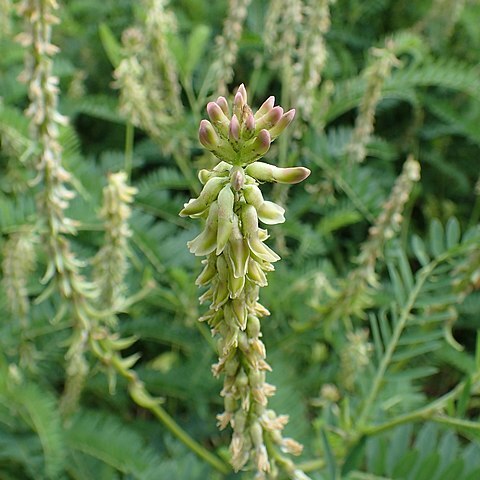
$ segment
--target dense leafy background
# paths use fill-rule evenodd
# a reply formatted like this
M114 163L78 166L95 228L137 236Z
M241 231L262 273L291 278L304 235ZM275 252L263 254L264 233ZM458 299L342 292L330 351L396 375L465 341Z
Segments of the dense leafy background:
M431 1L369 0L337 0L331 7L332 26L326 37L328 57L309 123L297 122L298 135L270 150L267 161L306 165L313 171L305 185L266 193L287 200L287 223L271 229L272 241L283 257L261 297L273 315L263 322L265 344L273 371L269 378L279 391L270 403L279 412L291 415L287 433L306 445L300 462L317 461L309 474L312 478L389 479L475 479L480 477L479 368L476 332L480 327L480 295L471 275L478 266L479 175L480 117L480 4L474 0L463 2L456 24L451 21L456 2L438 1L436 14ZM78 414L62 424L57 405L64 381L64 356L71 332L68 318L55 320L61 301L55 296L32 306L27 332L7 310L3 292L0 342L0 477L6 479L69 478L73 479L224 478L172 437L154 418L131 402L121 379L111 395L104 370L91 358L92 368ZM152 394L165 398L164 408L202 445L226 457L229 432L217 432L214 415L221 410L220 381L211 378L210 366L217 357L204 325L195 322L201 312L194 280L201 266L184 245L198 232L198 225L177 216L193 187L177 167L172 149L136 128L131 181L138 189L132 220L131 267L126 281L131 295L154 279L155 289L119 317L118 330L122 336L136 335L139 339L126 353L142 352L136 370ZM106 52L118 46L124 28L143 23L142 2L71 0L60 5L61 24L54 31L54 43L62 47L54 62L61 89L60 111L71 119L61 136L64 163L74 175L78 194L67 213L82 225L72 242L81 259L92 258L103 239L98 213L107 173L124 167L126 120L118 111L118 91L112 87L112 60ZM0 35L0 138L1 142L0 223L4 243L10 233L36 222L34 190L29 183L28 153L34 148L23 112L28 102L25 85L16 80L23 67L24 50L13 39L23 25L12 13ZM366 290L359 302L359 315L341 313L336 301L368 235L368 227L379 214L408 153L420 160L423 176L407 203L401 230L378 254L379 288ZM197 95L216 53L214 44L228 10L228 3L184 0L170 3L179 27L168 43L186 83ZM296 105L282 69L273 67L263 41L268 2L251 1L230 89L244 81L252 93L251 105L258 105L272 93L287 107ZM404 47L399 57L402 63L385 82L366 162L352 167L345 153L366 84L362 72L371 60L370 47L383 47L385 38L393 34ZM197 126L205 105L191 105L183 89L184 111L170 139L174 149L183 141L182 153L192 169L209 164L196 141ZM376 434L374 427L427 406L456 387L460 394L436 411ZM41 244L37 244L38 262L28 289L32 302L39 296L46 260ZM356 422L377 377L381 383L364 425ZM203 48L189 58L187 45L200 30L206 33ZM348 334L368 330L369 334L357 345ZM390 344L394 351L380 376L381 362ZM335 384L339 396L327 397L323 385ZM101 27L115 39L113 45L100 35ZM323 100L331 84L335 89L327 102ZM362 355L367 355L369 362L360 371ZM230 478L251 478L247 472Z

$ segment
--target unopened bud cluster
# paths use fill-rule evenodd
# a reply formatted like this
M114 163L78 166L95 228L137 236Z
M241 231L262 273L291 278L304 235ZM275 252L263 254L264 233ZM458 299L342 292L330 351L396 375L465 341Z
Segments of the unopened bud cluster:
M264 242L268 237L267 231L259 227L259 222L269 225L285 222L284 208L264 199L259 184L267 181L292 184L300 182L310 174L309 170L303 167L281 168L257 161L269 151L271 142L293 121L294 110L284 113L282 108L274 105L274 97L269 97L255 114L248 105L246 89L241 84L234 98L232 110L224 96L208 104L207 109L210 120L202 120L199 130L199 141L221 161L211 170L201 170L198 177L204 186L198 198L189 200L179 215L206 218L205 229L187 245L196 256L205 256L204 268L195 283L208 288L199 300L210 303L209 310L199 321L206 321L218 337L219 362L212 367L216 376L224 374L223 392L225 411L217 417L220 429L230 425L234 431L230 447L233 467L237 471L251 461L257 470L257 479L274 478L279 466L267 452L266 444L276 445L283 452L299 454L302 448L296 441L282 437L281 432L288 420L288 416L279 416L267 406L268 397L274 395L275 387L265 382L265 373L271 369L266 360L265 346L261 340L260 319L270 313L259 302L259 288L267 285L266 273L275 269L272 264L281 258ZM283 457L281 467L293 478L299 474L290 460Z

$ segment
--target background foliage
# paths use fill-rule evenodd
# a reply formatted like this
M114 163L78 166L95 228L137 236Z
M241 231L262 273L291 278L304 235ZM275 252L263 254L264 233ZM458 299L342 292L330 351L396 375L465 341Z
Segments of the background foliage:
M71 123L60 130L63 162L72 175L77 194L66 213L78 222L78 234L68 238L76 255L87 263L83 274L93 279L92 259L103 243L104 227L99 214L107 174L126 168L137 191L132 210L125 298L110 329L123 338L134 336L137 342L124 348L123 357L140 352L135 371L153 397L162 397L162 407L197 443L227 462L229 433L216 431L215 414L221 410L220 383L211 376L210 365L216 361L215 349L205 325L196 322L202 311L194 280L201 266L185 247L200 227L177 216L184 203L199 188L194 171L213 164L197 143L196 132L206 104L226 81L230 93L244 81L256 106L273 93L285 107L299 110L291 135L270 150L266 160L285 166L302 163L313 171L305 186L270 190L267 194L288 205L286 223L271 229L272 244L283 256L261 299L273 314L263 322L264 336L277 393L270 403L277 412L291 415L287 432L306 446L299 463L313 479L475 479L480 477L480 348L476 331L480 328L479 180L480 60L480 4L476 1L338 0L334 2L290 2L305 7L302 23L278 21L276 31L270 28L275 3L252 0L248 8L231 78L221 61L223 20L230 14L227 2L177 1L165 7L163 44L149 44L150 51L135 54L153 69L143 82L151 110L137 121L126 108L112 71L130 54L120 38L130 26L148 37L149 2L71 0L60 5L60 24L54 28L53 43L62 48L54 60L54 73L60 78L60 110ZM49 260L42 243L35 198L41 186L33 186L35 147L24 112L28 104L27 87L16 79L23 68L25 49L14 38L25 26L6 0L2 1L0 38L0 222L3 256L0 337L0 476L5 479L252 478L252 473L224 474L188 448L150 412L129 398L127 380L119 375L114 389L111 365L87 352L90 370L76 411L62 418L58 408L65 381L65 355L72 340L72 316L57 292L45 298L42 278ZM393 188L408 156L421 164L421 180L412 175L401 200ZM326 55L320 83L308 92L308 62L313 62ZM326 5L330 26L309 25L307 13ZM177 105L168 89L168 65L178 73ZM376 94L374 132L361 133ZM310 37L324 39L302 56L301 46ZM12 309L9 295L22 297L29 309ZM352 161L358 145L366 148L361 161ZM296 54L282 46L292 34ZM149 96L158 87L159 101Z

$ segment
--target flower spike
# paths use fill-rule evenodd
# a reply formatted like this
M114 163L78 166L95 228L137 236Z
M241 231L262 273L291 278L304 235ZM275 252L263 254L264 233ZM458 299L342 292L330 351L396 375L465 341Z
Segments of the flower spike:
M275 456L277 460L287 453L299 455L302 446L290 438L283 438L281 432L287 422L288 416L277 416L268 406L268 398L274 394L275 387L265 382L265 372L272 369L266 361L265 346L262 341L260 318L271 314L259 301L259 288L267 285L267 273L274 270L273 263L281 259L265 242L269 237L267 231L259 227L259 221L269 225L285 222L285 209L273 202L264 199L259 185L265 181L294 184L303 181L311 172L303 167L281 168L259 161L268 151L272 142L288 127L295 115L294 109L284 113L283 107L275 106L275 97L269 97L255 114L247 103L247 92L243 83L237 90L230 108L224 96L207 105L208 120L201 120L199 131L199 142L220 161L212 170L201 170L198 177L204 186L198 198L190 200L180 212L180 216L207 217L203 232L187 244L190 251L198 256L205 256L204 267L195 284L208 289L200 298L200 302L210 302L209 309L199 320L207 322L218 339L219 362L213 366L214 376L224 375L224 386L221 393L224 399L224 412L217 417L220 429L231 426L233 431L230 449L232 467L237 471L248 465L257 470L257 477L262 478L278 464L271 456L272 448L276 449ZM294 464L285 457L284 462L293 473Z

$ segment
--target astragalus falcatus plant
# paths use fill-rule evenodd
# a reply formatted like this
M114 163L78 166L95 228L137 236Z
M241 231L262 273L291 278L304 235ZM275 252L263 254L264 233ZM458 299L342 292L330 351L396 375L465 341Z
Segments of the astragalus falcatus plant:
M278 415L268 407L268 398L274 394L276 388L266 382L266 374L271 368L266 361L265 345L262 341L260 319L270 314L258 301L260 288L267 285L266 273L275 269L272 264L281 258L264 242L268 237L267 231L259 227L259 221L267 225L285 222L284 209L279 205L265 200L259 187L262 182L295 184L305 179L311 173L305 167L281 168L259 161L268 151L271 144L294 119L295 110L284 112L280 106L274 106L275 97L269 97L255 114L248 105L246 89L241 84L234 98L232 112L224 96L206 105L210 120L201 120L199 131L199 139L203 146L217 157L220 162L211 170L201 170L198 177L204 186L198 198L189 200L179 215L206 219L205 229L187 245L195 256L205 257L203 270L196 280L197 285L208 288L200 298L201 302L209 302L209 310L199 319L208 323L217 339L219 361L213 367L214 376L225 375L222 393L225 411L217 417L220 429L232 426L233 434L230 446L232 467L237 471L251 463L256 471L256 479L275 478L280 467L293 479L307 478L283 453L300 454L303 446L291 438L284 438L281 432L288 420L286 415Z

